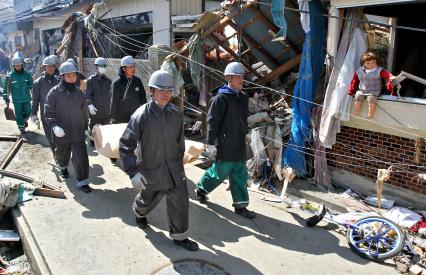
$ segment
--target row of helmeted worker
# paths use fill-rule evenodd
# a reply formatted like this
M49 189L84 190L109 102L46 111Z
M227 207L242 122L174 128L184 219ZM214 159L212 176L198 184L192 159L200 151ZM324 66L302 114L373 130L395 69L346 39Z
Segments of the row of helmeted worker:
M89 184L89 163L85 139L85 131L97 124L120 123L129 123L120 140L120 157L123 169L128 175L134 188L139 190L133 204L136 221L141 228L148 228L147 216L163 197L166 197L170 231L170 236L176 244L190 250L198 250L198 244L188 238L189 198L183 160L185 149L183 126L183 117L178 108L171 103L174 80L172 75L167 72L159 70L152 74L148 84L152 98L151 103L146 103L146 96L141 80L135 76L135 60L129 55L122 59L118 78L112 83L105 75L107 63L103 57L95 59L96 73L87 79L86 95L78 87L78 71L74 62L64 62L59 69L59 77L54 73L59 63L54 55L43 60L44 74L32 84L31 76L23 70L21 60L12 59L13 71L8 74L10 86L6 84L3 96L9 105L9 93L15 107L18 126L24 133L26 120L31 116L35 123L39 122L37 115L39 107L44 130L63 178L69 177L67 168L71 157L77 180L77 186L87 193L91 191ZM246 218L254 218L255 213L247 209L249 198L247 188L247 177L245 139L247 133L248 97L242 91L244 76L244 69L241 63L232 62L224 69L228 84L214 90L208 116L207 152L215 159L213 164L205 173L197 185L197 196L200 202L205 203L209 194L227 178L230 182L230 188L236 213ZM32 88L32 109L29 105L31 98L29 92Z

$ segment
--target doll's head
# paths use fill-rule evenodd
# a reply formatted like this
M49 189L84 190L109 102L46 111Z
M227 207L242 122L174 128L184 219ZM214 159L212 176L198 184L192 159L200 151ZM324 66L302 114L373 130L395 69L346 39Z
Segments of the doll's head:
M371 52L368 52L363 54L360 61L361 65L362 65L367 69L374 69L377 65L377 58L375 54Z

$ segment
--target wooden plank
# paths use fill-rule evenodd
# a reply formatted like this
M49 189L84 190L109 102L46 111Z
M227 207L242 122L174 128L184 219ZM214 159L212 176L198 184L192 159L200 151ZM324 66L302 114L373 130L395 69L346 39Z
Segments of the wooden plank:
M23 142L23 140L22 138L18 138L13 145L9 150L5 157L3 159L0 164L0 170L2 170L6 168L18 151L21 146Z
M60 190L56 189L42 188L36 188L34 192L34 195L47 196L47 197L60 198L65 198L64 192Z
M239 56L230 48L226 45L213 33L213 34L209 36L209 37L213 38L216 43L218 44L230 54L236 59L238 60ZM240 62L250 71L259 78L262 78L262 76L247 63L245 61L241 60Z
M297 55L297 56L291 59L283 64L261 79L257 80L257 83L262 85L271 81L280 76L286 72L290 70L296 66L300 63L301 55Z
M9 135L0 135L0 141L14 141L14 142L18 140L20 138L19 136Z
M281 65L280 64L267 50L262 47L262 44L258 44L248 33L246 33L244 29L241 29L241 33L244 39L248 41L248 42L260 51L262 55L266 57L271 62L277 66ZM231 20L229 24L235 29L236 29L239 27L232 21Z
M266 17L256 8L253 6L248 7L254 12L259 19L265 23L268 27L270 29L275 33L277 33L281 30L279 28ZM285 40L290 47L297 53L300 54L301 52L301 51L294 42L287 38L286 40Z
M0 170L0 175L2 175L6 177L9 177L24 181L32 184L36 186L40 186L41 184L41 187L36 188L35 193L36 194L37 194L58 198L65 198L65 194L64 193L61 189L57 187L43 182L44 181L39 181L29 176L20 173L4 170ZM41 189L39 190L37 192L37 189Z
M201 34L201 38L204 38L219 30L222 30L229 22L234 17L240 13L240 9L237 8L236 10L232 12L228 15L219 20L220 21L209 28ZM249 2L241 7L241 12L248 8L251 8L257 2Z

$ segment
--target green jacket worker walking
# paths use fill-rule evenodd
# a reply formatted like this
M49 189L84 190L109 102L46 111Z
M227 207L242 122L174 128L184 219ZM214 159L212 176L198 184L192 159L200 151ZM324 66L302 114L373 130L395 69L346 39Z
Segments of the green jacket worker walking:
M24 62L23 58L17 57L12 58L13 71L9 72L4 82L3 93L3 98L8 106L10 103L10 95L14 106L17 124L21 134L25 134L25 128L28 126L27 121L31 115L31 91L33 83L31 74L24 70L23 66Z
M249 202L247 187L248 172L246 166L246 152L245 137L248 132L247 118L248 114L248 98L246 94L242 92L244 76L244 68L242 64L237 62L231 62L225 69L224 74L229 84L223 86L216 91L213 91L213 95L208 115L207 151L215 160L213 164L204 174L197 186L197 193L199 201L204 203L207 199L207 194L211 192L226 179L229 179L233 201L233 205L236 213L246 218L254 218L255 213L247 209Z

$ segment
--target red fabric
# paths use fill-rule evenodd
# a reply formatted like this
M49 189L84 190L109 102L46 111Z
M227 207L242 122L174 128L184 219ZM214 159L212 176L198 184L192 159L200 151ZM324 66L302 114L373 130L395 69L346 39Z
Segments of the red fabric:
M358 89L359 81L358 75L355 73L357 72L355 72L352 80L350 86L349 91L349 95L352 96L355 94L357 89Z
M414 226L410 228L410 232L411 231L415 233L418 233L418 230L422 228L426 228L426 222L424 216L421 221L417 222Z
M388 91L392 94L393 94L393 87L391 83L390 77L392 76L389 72L383 69L382 69L380 73L380 76L386 80L386 86Z

